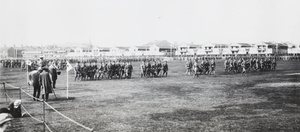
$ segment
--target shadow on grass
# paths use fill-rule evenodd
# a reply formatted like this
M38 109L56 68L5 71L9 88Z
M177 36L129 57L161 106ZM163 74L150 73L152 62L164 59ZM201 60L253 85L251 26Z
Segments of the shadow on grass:
M56 101L54 102L59 101L63 101L70 100L74 100L77 98L73 97L67 97L69 98L65 97L58 97L56 98L53 94L53 97L49 97L49 100L47 101ZM49 94L49 96L50 96L50 95Z

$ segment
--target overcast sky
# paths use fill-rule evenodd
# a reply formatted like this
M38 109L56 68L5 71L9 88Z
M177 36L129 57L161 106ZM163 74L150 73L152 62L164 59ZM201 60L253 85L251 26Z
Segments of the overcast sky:
M0 44L10 46L15 45L38 45L72 43L89 43L90 38L93 45L106 46L125 45L123 46L141 45L154 40L167 40L172 43L177 42L192 42L196 43L219 42L248 42L275 41L277 42L288 41L296 43L300 43L300 0L0 0Z

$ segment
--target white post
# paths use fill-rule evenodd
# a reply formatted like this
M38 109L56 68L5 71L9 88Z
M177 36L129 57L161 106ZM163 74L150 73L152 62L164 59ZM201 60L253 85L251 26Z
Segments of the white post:
M26 59L25 65L27 68L27 84L29 80L28 75L29 74L28 71L28 66L27 61Z
M67 72L67 100L68 98L68 79L69 81L68 77L69 75L68 74L68 69Z

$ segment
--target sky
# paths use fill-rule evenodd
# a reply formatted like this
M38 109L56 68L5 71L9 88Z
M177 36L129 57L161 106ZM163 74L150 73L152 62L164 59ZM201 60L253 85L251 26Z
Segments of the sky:
M264 41L285 42L300 43L300 0L0 0L0 45L12 46L13 45L42 45L55 44L60 45L68 43L90 43L100 46L127 46L142 45L155 40L166 40L172 43L180 43L184 42L191 43L222 43L241 42L254 43Z

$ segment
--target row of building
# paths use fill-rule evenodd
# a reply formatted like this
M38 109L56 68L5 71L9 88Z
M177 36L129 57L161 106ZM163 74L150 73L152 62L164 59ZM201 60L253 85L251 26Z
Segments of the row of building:
M170 43L167 41L155 41L142 46L120 47L100 47L87 44L83 46L67 47L58 47L54 46L42 47L32 47L34 46L26 47L1 47L0 54L1 59L17 58L21 58L34 59L43 56L48 59L65 58L73 58L73 59L85 57L115 57L128 56L132 57L147 56L207 56L224 56L251 55L258 56L262 55L266 56L279 55L283 55L300 56L300 44L282 43L268 42L264 42L252 44L246 43L232 43L228 44L210 43L202 44L184 43L175 45Z

